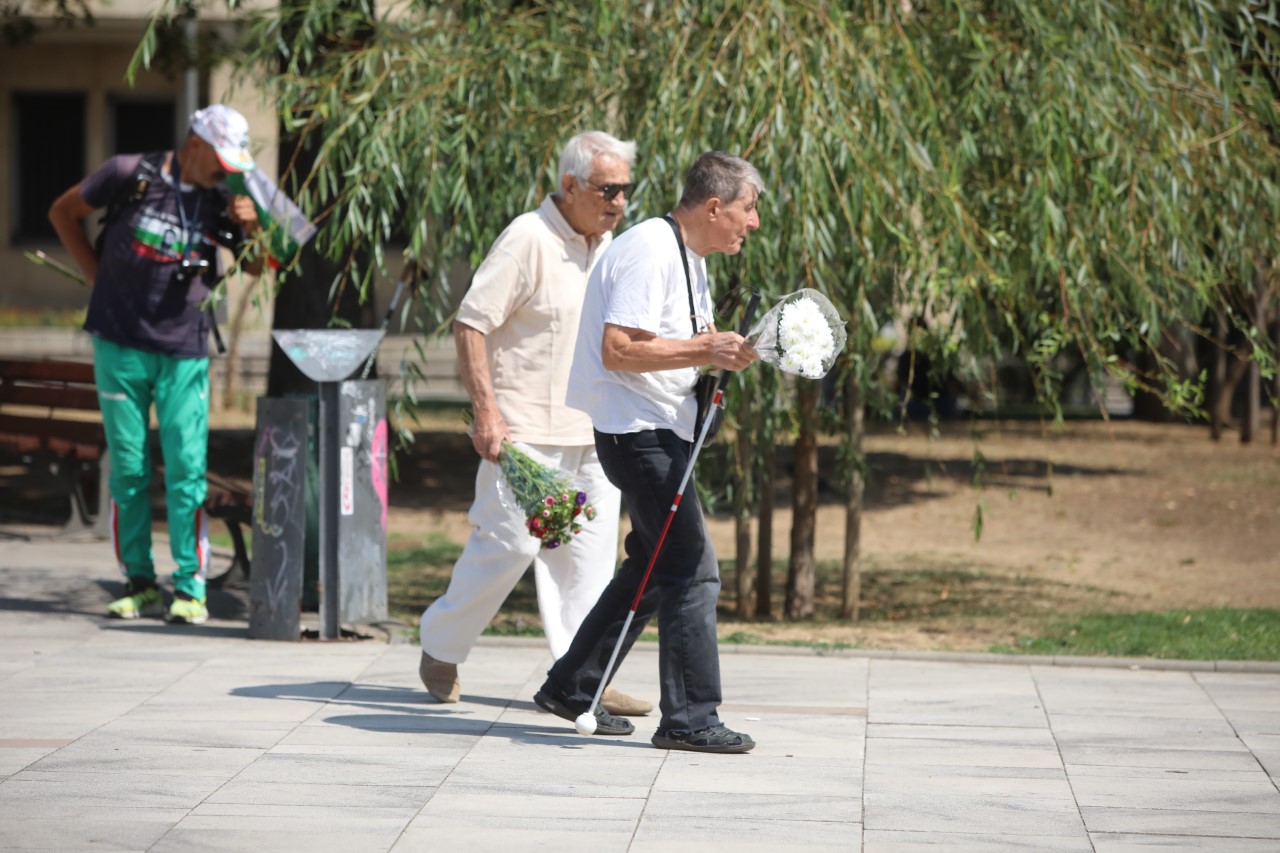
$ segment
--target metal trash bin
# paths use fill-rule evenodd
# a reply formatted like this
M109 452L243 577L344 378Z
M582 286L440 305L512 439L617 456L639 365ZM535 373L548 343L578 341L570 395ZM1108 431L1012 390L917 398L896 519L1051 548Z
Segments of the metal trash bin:
M381 380L344 380L372 356L384 333L380 330L338 330L278 330L272 334L291 361L320 387L319 433L319 603L321 640L340 637L340 624L366 623L386 620L387 426L385 412L385 383ZM262 421L255 456L254 565L250 590L251 606L250 637L295 639L299 636L297 616L302 588L303 551L305 543L305 457L299 456L300 470L289 469L269 438L286 435L273 425L264 441ZM301 421L302 448L306 448L306 409L293 407L302 400L259 401L259 415L275 425L277 415L293 425ZM259 560L259 535L269 556ZM286 497L298 482L296 505ZM289 519L270 514L275 507Z

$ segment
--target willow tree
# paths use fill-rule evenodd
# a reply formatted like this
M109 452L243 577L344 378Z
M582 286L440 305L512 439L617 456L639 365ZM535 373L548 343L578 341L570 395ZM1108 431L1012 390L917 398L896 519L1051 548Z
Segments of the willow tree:
M1173 0L1082 0L1059 5L1030 0L873 0L851 3L714 0L703 2L506 2L398 3L383 10L349 0L287 0L257 12L241 11L245 68L284 68L264 82L290 132L319 137L313 165L298 181L301 205L320 217L319 249L339 258L367 250L372 272L403 261L425 268L418 300L442 320L452 302L448 272L459 262L474 264L504 225L554 186L557 150L573 132L595 126L641 143L631 221L671 208L689 162L707 148L737 151L757 165L770 191L761 204L763 225L743 253L741 282L774 298L803 286L823 291L850 320L841 384L855 401L873 388L875 330L888 319L919 315L933 325L928 354L935 365L980 367L1009 354L1028 362L1042 401L1055 404L1061 392L1060 361L1070 353L1096 378L1107 372L1133 387L1151 387L1175 406L1195 405L1200 385L1179 379L1160 347L1164 329L1192 327L1214 313L1238 328L1252 359L1270 370L1270 345L1243 315L1224 309L1227 284L1249 279L1276 250L1275 147L1266 143L1272 96L1237 61L1242 45L1270 19L1249 12L1266 4ZM779 419L745 417L753 407L815 396L812 386L773 397L756 393L763 367L732 385L741 440L755 451L776 441ZM857 542L862 406L851 405L842 432L851 542ZM792 541L793 577L811 579L812 536ZM856 608L857 546L846 549L846 615ZM812 610L812 589L789 592L788 615L802 617ZM813 448L814 417L790 421L802 447ZM404 245L404 261L384 257L387 245ZM712 275L726 282L731 272L718 257ZM796 503L808 515L817 503L806 493ZM1252 67L1271 60L1254 50Z

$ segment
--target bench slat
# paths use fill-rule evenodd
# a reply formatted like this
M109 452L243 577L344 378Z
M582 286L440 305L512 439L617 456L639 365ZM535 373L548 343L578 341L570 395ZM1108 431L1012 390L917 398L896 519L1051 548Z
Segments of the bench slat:
M75 383L91 385L95 383L94 369L92 362L45 361L10 359L0 359L0 376L9 379Z
M43 446L51 446L50 441L58 440L88 447L100 448L105 445L105 432L101 423L88 421L62 421L45 418L4 414L0 414L0 438L9 437L27 437L35 439Z
M56 409L74 409L90 411L99 411L98 395L95 390L80 387L21 385L4 382L0 384L0 404L40 406Z

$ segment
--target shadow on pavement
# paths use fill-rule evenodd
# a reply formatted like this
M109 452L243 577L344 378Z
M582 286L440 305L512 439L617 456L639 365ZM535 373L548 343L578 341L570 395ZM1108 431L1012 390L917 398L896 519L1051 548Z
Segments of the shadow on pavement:
M570 723L545 715L555 723L548 725L535 725L469 718L456 713L467 705L480 705L510 710L543 712L532 702L471 695L465 695L461 706L446 706L431 702L423 691L410 688L346 682L307 682L291 684L270 684L232 689L229 694L249 698L311 701L319 705L354 706L369 713L339 714L324 717L324 722L366 731L475 736L500 736L514 741L582 748L586 738L576 733ZM610 738L622 746L652 749L647 741L630 741L626 738Z

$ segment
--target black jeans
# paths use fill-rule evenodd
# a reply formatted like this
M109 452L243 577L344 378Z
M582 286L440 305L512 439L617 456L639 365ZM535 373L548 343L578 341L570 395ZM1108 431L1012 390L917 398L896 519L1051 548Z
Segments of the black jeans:
M716 607L720 586L717 563L691 476L668 531L652 573L623 641L615 670L653 615L658 616L662 729L676 731L692 731L720 724L717 709L722 699L716 632ZM617 573L581 625L569 649L551 668L544 688L574 711L586 710L594 696L672 506L675 495L690 459L692 446L667 429L618 435L595 432L596 448L606 476L620 489L633 526L625 541L625 557Z

